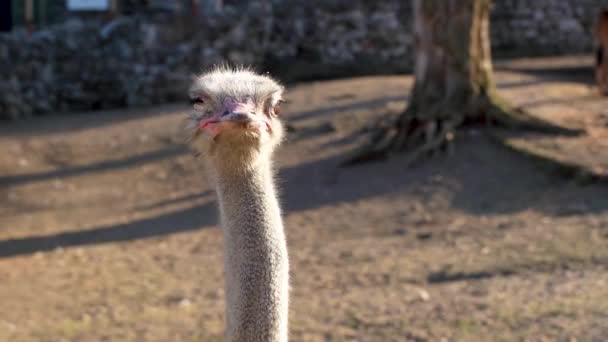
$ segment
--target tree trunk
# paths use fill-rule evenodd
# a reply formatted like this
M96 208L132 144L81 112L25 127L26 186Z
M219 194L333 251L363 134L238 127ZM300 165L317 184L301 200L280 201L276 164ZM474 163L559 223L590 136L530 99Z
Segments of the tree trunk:
M450 147L457 127L469 123L482 123L513 127L523 127L535 130L564 133L563 129L534 118L519 110L514 109L498 97L492 75L492 67L489 24L491 0L414 0L415 82L409 105L401 116L387 127L381 127L373 134L371 143L356 153L355 157L348 160L346 164L387 157L392 152L403 150L411 150L411 162L437 150Z
M445 104L449 103L463 109L468 105L474 105L479 98L489 93L493 88L491 75L492 69L488 34L489 8L489 0L415 0L414 5L414 31L416 47L415 58L415 72L416 80L413 93L411 107L420 115L424 116L438 103ZM475 113L463 113L468 116Z
M595 35L597 47L596 52L596 59L595 72L597 85L601 95L608 96L608 9L603 9L598 17L595 29Z

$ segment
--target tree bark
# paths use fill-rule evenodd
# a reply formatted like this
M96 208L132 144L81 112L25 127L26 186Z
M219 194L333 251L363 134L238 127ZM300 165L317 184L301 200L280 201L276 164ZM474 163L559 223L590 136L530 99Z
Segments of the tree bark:
M491 5L491 0L414 0L415 81L409 105L396 121L375 131L370 144L365 146L346 162L346 164L388 157L393 151L410 150L410 160L414 161L427 154L443 149L450 149L455 129L464 124L475 123L496 124L509 127L517 127L557 133L569 131L532 117L520 110L513 108L498 96L492 75L493 70L492 66L489 23Z

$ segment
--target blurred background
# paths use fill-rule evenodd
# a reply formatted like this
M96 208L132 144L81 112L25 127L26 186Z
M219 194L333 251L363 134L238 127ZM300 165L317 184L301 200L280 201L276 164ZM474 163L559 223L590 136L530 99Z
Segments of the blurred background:
M276 157L292 268L290 331L293 341L604 341L608 335L608 145L608 100L600 90L608 81L608 65L600 50L608 44L608 18L605 32L598 29L607 0L495 0L491 6L489 35L497 93L517 111L574 134L542 134L533 130L498 131L469 119L455 133L455 141L413 161L407 150L383 154L382 160L343 168L344 160L370 142L377 131L390 135L385 123L403 116L412 96L417 40L414 35L414 1L320 0L0 0L0 327L0 341L222 341L224 304L222 244L213 189L186 146L178 128L189 111L187 91L193 76L218 64L246 65L271 74L288 86L283 112L289 136Z

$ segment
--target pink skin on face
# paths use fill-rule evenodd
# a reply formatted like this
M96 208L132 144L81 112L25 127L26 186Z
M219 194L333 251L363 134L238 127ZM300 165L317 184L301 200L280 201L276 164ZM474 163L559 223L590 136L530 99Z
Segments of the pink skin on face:
M231 113L238 113L247 114L251 120L250 126L260 129L263 127L270 131L271 129L270 123L266 117L254 114L256 108L254 103L250 99L246 102L241 102L231 99L227 99L223 104L223 106L216 112L212 114L210 118L203 120L199 123L199 129L209 132L212 136L216 136L223 130L227 128L232 120Z

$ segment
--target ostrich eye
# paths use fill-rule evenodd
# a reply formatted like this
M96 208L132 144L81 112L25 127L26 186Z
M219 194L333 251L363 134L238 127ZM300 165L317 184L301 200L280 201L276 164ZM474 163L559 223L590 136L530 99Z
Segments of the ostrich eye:
M281 109L281 105L282 101L279 101L273 108L273 113L278 116L280 115Z
M202 97L199 97L191 99L191 104L194 105L201 105L205 103L205 101Z

